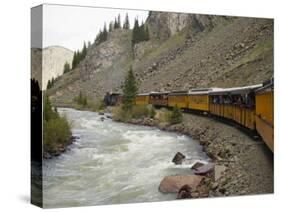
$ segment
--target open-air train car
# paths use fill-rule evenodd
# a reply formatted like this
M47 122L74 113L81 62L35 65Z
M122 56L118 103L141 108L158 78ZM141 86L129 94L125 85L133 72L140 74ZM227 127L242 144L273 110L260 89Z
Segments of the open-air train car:
M151 104L157 107L167 107L168 105L168 96L169 92L151 92L149 96L149 104Z
M273 153L274 151L274 83L273 79L271 79L263 84L263 87L257 89L255 93L256 107L255 119L256 121L256 129L257 131L263 139L264 141L271 150Z
M255 89L259 88L263 85L259 84L261 85L257 85L241 87L222 89L215 91L209 91L210 109L210 113L217 116L232 120L238 123L243 126L255 131L255 95L254 93Z

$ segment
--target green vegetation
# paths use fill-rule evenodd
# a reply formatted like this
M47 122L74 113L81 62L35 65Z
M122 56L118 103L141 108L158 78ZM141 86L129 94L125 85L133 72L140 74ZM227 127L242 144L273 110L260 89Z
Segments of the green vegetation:
M153 119L155 117L156 113L156 111L154 107L152 106L150 109L149 113L149 117Z
M130 29L130 26L128 14L126 12L125 20L123 25L123 29Z
M148 41L150 39L148 26L147 25L143 23L139 26L139 24L138 19L135 19L134 28L133 27L132 41L131 41L132 43L132 47L136 44L143 41Z
M80 108L83 107L81 108L86 108L86 107L88 104L88 100L87 96L82 93L82 91L80 91L78 96L76 97L74 97L74 102L77 103Z
M51 80L48 80L47 85L47 89L49 89L53 87L55 82L56 82L57 78L55 79L53 76Z
M53 109L48 97L47 95L44 99L44 103L43 108L44 109L43 116L43 122L44 120L43 126L44 130L43 135L43 146L44 152L47 152L51 154L59 151L59 148L64 147L70 143L71 134L71 130L70 125L65 117L61 117L58 113L56 109L57 108Z
M70 65L67 61L64 66L63 74L70 72L71 68L70 69Z
M123 87L123 92L122 109L124 112L128 112L132 110L132 108L135 103L135 98L137 94L138 89L137 84L133 71L132 66L130 66L129 70L125 79Z
M95 44L96 45L102 44L101 43L106 41L108 37L108 33L106 25L106 24L105 22L103 30L100 30L96 37L94 42ZM112 28L111 29L112 31Z
M75 97L73 99L75 103L74 108L80 110L89 110L94 112L103 111L105 109L105 105L102 99L100 99L96 101L91 100L91 99L82 93L82 91L80 91L79 95Z
M175 106L169 116L168 122L171 124L177 124L182 122L183 118L183 116L181 110L176 106Z
M115 107L113 110L113 116L114 120L126 122L130 122L133 119L137 119L152 118L155 116L156 112L154 108L149 105L133 105L130 111L127 111L127 112L122 109L122 107Z
M88 49L86 46L86 45L85 41L83 45L82 51L77 50L77 51L74 52L74 54L72 62L72 69L76 68L77 66L86 56ZM90 45L90 43L88 43L88 48Z

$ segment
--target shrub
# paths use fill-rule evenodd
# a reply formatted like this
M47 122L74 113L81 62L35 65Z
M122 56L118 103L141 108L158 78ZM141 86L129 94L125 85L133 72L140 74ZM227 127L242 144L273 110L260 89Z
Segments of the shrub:
M150 112L147 106L143 105L134 105L132 108L131 114L133 119L134 118L136 119L148 117Z
M56 108L53 109L51 104L47 96L46 96L44 100L44 110L43 119L44 117L43 126L44 130L43 135L43 147L45 152L53 153L57 151L60 146L65 145L70 141L71 133L71 128L69 123L65 117L61 117L57 112Z
M132 119L132 115L131 111L124 111L122 108L122 106L118 106L120 107L115 107L112 112L113 116L113 119L117 121L127 122L131 120Z
M92 108L90 109L94 112L100 111L105 109L105 105L103 100L100 99L100 100L95 101L91 102L88 104L89 108Z
M54 119L50 119L49 121L44 121L44 132L43 136L44 140L44 151L52 153L52 152L56 152L59 146L68 144L70 140L71 135L70 126L66 118L64 117L58 117Z
M149 111L149 116L150 118L154 118L156 114L155 108L152 106Z
M160 123L168 123L169 121L170 113L172 113L165 108L162 108L158 111L157 112L155 116L155 118L159 120Z
M175 107L174 107L172 112L170 114L169 119L169 123L172 124L177 124L182 122L183 118L183 116L181 111L177 106Z

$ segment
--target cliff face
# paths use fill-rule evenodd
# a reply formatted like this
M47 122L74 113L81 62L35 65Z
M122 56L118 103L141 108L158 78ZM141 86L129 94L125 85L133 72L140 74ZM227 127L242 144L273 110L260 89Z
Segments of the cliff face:
M71 66L71 64L73 57L74 52L70 50L63 47L57 46L53 46L45 48L44 47L43 51L40 49L31 49L31 59L32 57L31 63L32 75L36 77L37 78L41 78L41 74L42 76L42 85L43 89L45 89L47 85L48 80L50 80L59 76L63 74L63 71L64 65L67 61Z
M185 29L189 32L187 34L195 33L203 31L207 29L211 29L219 23L223 19L226 17L220 16L205 15L193 14L178 13L156 12L151 12L147 20L147 24L149 25L150 32L152 37L160 39L162 41L166 40L172 36L178 33L184 29Z
M195 87L219 86L224 87L241 86L251 84L261 83L273 75L273 20L269 19L241 18L218 16L160 12L151 12L146 22L150 32L150 40L139 43L131 50L131 30L115 30L111 32L107 41L97 46L91 46L85 59L77 68L70 73L63 75L49 92L53 101L58 102L72 101L74 95L78 94L80 90L88 96L95 99L103 96L107 91L121 91L121 86L126 72L131 64L139 84L139 92L184 89Z

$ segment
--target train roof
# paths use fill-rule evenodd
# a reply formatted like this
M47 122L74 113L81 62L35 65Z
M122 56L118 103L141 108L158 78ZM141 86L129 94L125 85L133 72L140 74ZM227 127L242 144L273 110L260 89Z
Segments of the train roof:
M157 92L153 91L148 94L153 95L157 95L168 94L171 93L167 91L161 92Z
M194 89L190 89L188 93L190 95L200 95L209 94L211 92L219 91L222 89L220 88L198 88Z
M137 94L137 96L149 96L150 93L140 93L142 94Z
M112 95L121 95L121 93L115 92L112 92L108 94Z
M211 91L209 93L210 95L214 95L231 94L244 94L249 93L256 90L257 89L262 87L262 84L256 84L258 85L254 85L241 87L228 88L222 89Z
M267 91L273 90L274 84L274 78L270 78L272 79L263 82L262 87L256 90L255 92L257 93Z
M170 96L175 96L188 95L188 90L183 90L181 91L173 91L168 94Z

